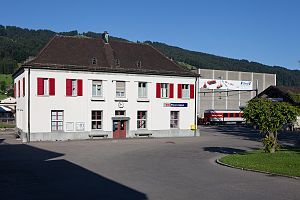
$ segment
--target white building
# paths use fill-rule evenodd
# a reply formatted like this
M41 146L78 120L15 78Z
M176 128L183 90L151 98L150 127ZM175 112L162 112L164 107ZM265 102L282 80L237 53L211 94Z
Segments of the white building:
M180 67L149 45L137 43L114 41L108 42L108 38L97 39L77 37L55 36L34 59L24 64L14 75L15 92L17 103L17 117L16 124L21 133L23 141L86 139L93 136L112 138L118 138L148 136L158 137L181 136L194 136L195 132L191 128L196 122L195 116L196 106L195 102L196 92L195 83L197 75Z

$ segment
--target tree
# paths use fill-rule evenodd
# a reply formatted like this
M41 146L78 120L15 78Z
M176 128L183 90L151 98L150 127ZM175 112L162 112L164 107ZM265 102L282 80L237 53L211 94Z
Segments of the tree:
M266 137L263 139L264 151L270 153L274 153L280 146L278 143L277 134L279 130L281 130L284 124L290 124L296 121L296 118L298 113L298 109L287 103L283 102L273 102L266 99L257 98L250 101L243 111L244 111L244 118L249 122L259 127L260 132Z
M0 93L2 90L2 93L5 93L7 88L7 85L5 81L3 80L1 80L0 83Z

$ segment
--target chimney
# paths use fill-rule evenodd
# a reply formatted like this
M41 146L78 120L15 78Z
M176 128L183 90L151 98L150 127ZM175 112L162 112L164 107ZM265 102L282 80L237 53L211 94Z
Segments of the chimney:
M104 40L105 44L108 44L109 42L109 34L106 30L102 35L102 39Z

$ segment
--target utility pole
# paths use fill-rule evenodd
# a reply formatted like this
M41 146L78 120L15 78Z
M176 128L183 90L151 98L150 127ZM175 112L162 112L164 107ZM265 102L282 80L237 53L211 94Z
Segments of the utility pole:
M256 96L255 96L257 99L258 95L258 80L256 80L256 87L255 92L256 90Z

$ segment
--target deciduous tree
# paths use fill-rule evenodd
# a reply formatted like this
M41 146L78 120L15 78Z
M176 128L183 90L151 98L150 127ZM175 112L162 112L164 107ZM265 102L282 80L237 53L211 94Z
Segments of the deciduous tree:
M249 122L259 127L260 132L266 137L263 139L264 150L270 153L274 153L279 147L277 136L278 131L281 130L284 124L289 124L295 122L298 112L297 108L287 103L283 102L273 102L266 99L257 98L250 101L244 110L244 118Z

